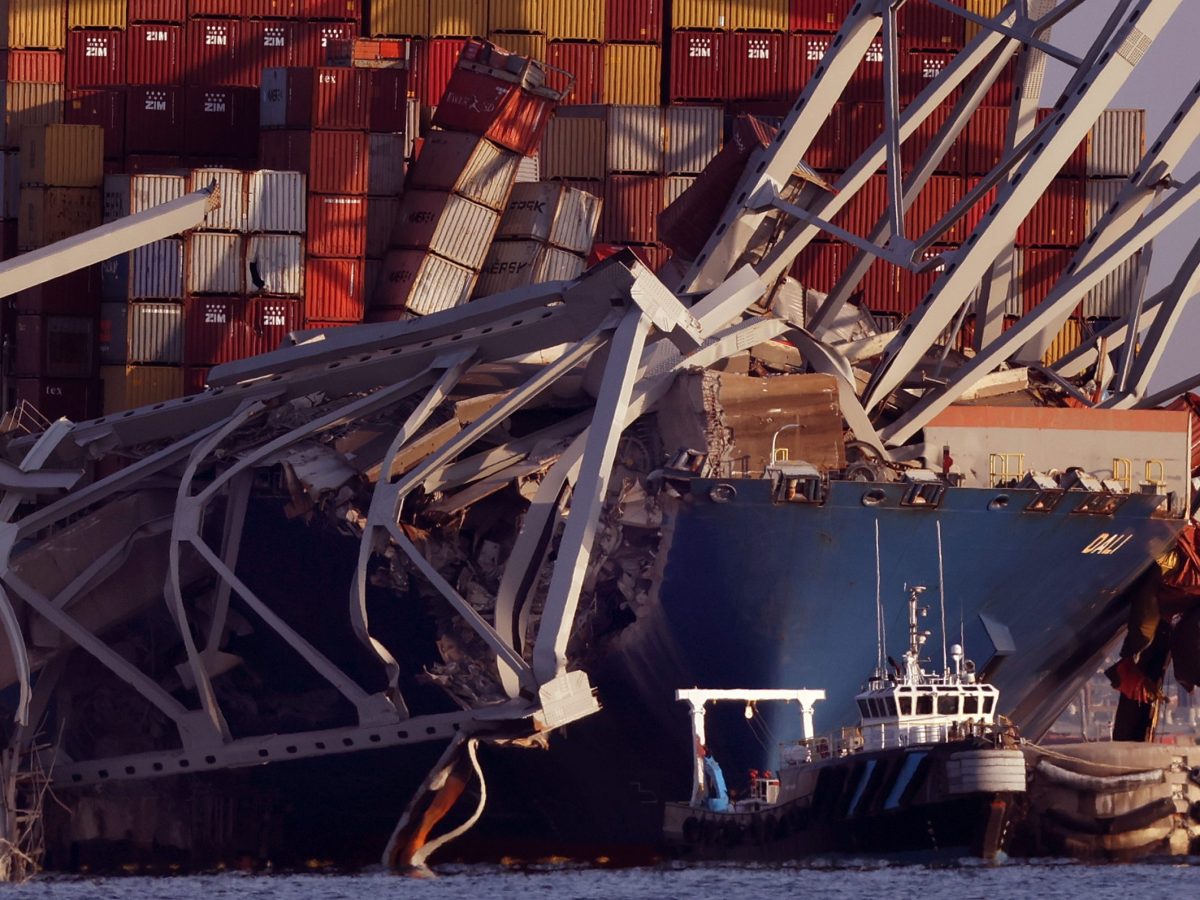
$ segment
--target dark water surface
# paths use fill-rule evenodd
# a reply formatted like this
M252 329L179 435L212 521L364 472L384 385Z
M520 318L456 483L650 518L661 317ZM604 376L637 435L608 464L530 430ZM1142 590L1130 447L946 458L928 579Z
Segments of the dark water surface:
M22 885L2 886L0 898L97 898L101 900L156 900L163 897L190 900L269 897L299 900L347 900L380 897L428 900L467 900L471 898L678 898L682 900L737 900L744 897L799 898L870 898L874 900L1013 900L1017 898L1200 898L1200 857L1185 861L1129 865L1088 865L1070 862L1010 863L999 865L966 864L955 867L821 865L757 867L703 866L618 869L547 867L515 871L493 866L443 867L435 879L414 879L379 873L353 875L291 874L269 875L226 873L199 876L83 878L44 877Z

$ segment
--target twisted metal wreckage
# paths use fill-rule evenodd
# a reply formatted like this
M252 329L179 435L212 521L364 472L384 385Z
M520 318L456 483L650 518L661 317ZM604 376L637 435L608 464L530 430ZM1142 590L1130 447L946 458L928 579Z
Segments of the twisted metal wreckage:
M1080 298L1200 200L1200 175L1179 183L1171 175L1200 130L1200 84L1192 89L1046 299L1005 332L1001 328L1017 227L1165 27L1181 0L1120 0L1083 58L1052 45L1049 28L1086 1L1013 0L992 20L931 0L981 26L969 44L905 110L898 106L896 0L862 0L853 10L769 148L754 153L702 253L661 280L629 255L605 261L574 281L535 285L417 320L296 335L292 346L212 370L207 392L85 422L56 421L38 433L10 432L0 464L0 608L7 648L1 664L16 705L4 765L9 783L40 753L55 786L85 786L425 742L450 743L393 837L389 858L397 864L427 858L430 798L456 766L461 746L479 739L535 740L600 708L581 662L588 642L577 639L619 532L612 527L635 485L611 478L625 429L656 408L678 375L743 354L791 342L777 371L821 373L835 380L841 414L852 437L895 464L917 457L921 428L952 402L1015 371L1089 406L1082 379L1099 381L1099 407L1153 407L1189 388L1197 379L1151 395L1147 385L1200 274L1200 241L1168 287L1049 367L1042 354ZM257 493L285 498L289 514L324 521L359 544L348 597L321 599L340 606L376 673L362 678L238 573L249 506ZM353 712L348 722L317 729L248 728L221 689L222 675L257 661L228 652L230 638L246 631L246 613L288 647ZM1020 70L1003 160L926 234L906 235L903 215L1014 54ZM797 167L864 54L882 32L886 131L828 191L798 191ZM0 292L5 295L196 225L217 198L203 191L2 264ZM375 587L401 594L415 586L446 604L436 611L442 662L427 673L456 699L458 711L426 712L401 690L408 673L380 633L379 607L367 603ZM157 730L117 746L70 738L76 723L56 692L77 650L149 711ZM876 257L913 271L939 270L935 286L896 333L870 333L846 304ZM515 483L524 507L506 545L491 543L464 565L456 530L472 507ZM859 252L829 295L803 294L784 276L797 253L822 232L853 244ZM882 165L888 174L889 210L868 236L850 234L830 222ZM155 665L128 642L128 622L154 620L158 635L171 634L181 666ZM943 102L956 95L955 106L909 175L900 177L900 147ZM939 236L995 187L996 200L960 249L925 260ZM1036 107L1047 56L1076 70L1051 117L1036 123ZM977 321L974 356L951 356L949 339L971 312ZM20 817L10 801L2 832L13 841ZM637 580L637 566L602 576ZM556 396L568 414L544 416ZM593 397L580 404L580 372Z

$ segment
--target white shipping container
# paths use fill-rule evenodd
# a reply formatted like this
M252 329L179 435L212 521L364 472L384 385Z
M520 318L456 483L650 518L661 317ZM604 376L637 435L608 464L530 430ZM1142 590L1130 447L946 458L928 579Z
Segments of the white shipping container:
M390 240L401 210L401 199L394 197L373 197L367 197L367 226L366 253L367 257L382 258L390 247Z
M1081 311L1084 318L1119 318L1131 313L1140 293L1140 267L1141 253L1139 252L1124 262L1114 271L1107 276L1085 296L1081 304Z
M403 191L406 169L404 147L405 135L390 133L370 133L368 137L368 194L374 196L397 196Z
M127 316L127 358L130 363L173 365L182 365L183 356L184 320L182 303L135 302L129 304Z
M205 215L203 229L226 231L243 231L246 226L246 193L247 173L241 170L214 167L193 169L190 174L189 191L195 191L206 187L215 180L220 196L220 206Z
M664 193L664 200L663 209L667 208L693 184L695 180L695 176L677 175L672 175L663 179Z
M406 102L406 110L403 158L407 161L412 160L416 139L422 134L422 112L419 100L410 96Z
M665 172L673 174L699 174L721 149L723 132L723 111L721 107L701 106L671 106L665 109Z
M498 241L492 245L480 274L474 296L481 297L547 281L570 280L582 274L585 264L582 257L537 241Z
M585 115L567 114L563 109L548 123L540 151L541 174L544 179L566 178L573 179L603 179L606 174L606 122L602 115L603 108L587 107Z
M402 198L398 219L392 237L392 246L397 248L428 249L450 261L474 270L483 263L499 222L499 213L456 194L426 190L409 190Z
M453 192L495 210L503 209L515 179L520 160L518 154L500 147L479 136L460 132L433 131L426 136L420 155L413 165L408 187Z
M304 233L306 226L306 178L304 173L263 169L250 172L247 178L247 204L246 211L247 231L254 232Z
M281 128L287 126L288 96L288 69L280 67L270 67L262 69L259 90L259 123L261 128Z
M246 239L244 292L248 294L267 294L283 296L298 296L303 293L304 279L304 241L299 235L269 234L256 234Z
M540 158L536 155L522 157L519 164L517 175L515 180L517 184L536 182L540 180Z
M373 300L379 287L383 269L383 259L367 258L365 262L364 291L364 296Z
M599 223L602 201L594 195L553 182L539 182L530 184L519 184L515 186L497 233L498 237L505 239L529 239L547 242L577 253L586 253L590 251Z
M1090 235L1102 218L1116 202L1126 184L1125 180L1090 180L1085 183L1086 235Z
M1105 109L1093 126L1088 144L1086 175L1090 177L1125 178L1135 171L1144 154L1144 139L1146 122L1144 109Z
M160 240L136 249L129 254L129 299L162 299L183 300L183 239L173 238Z
M468 301L476 276L475 272L427 251L405 249L391 251L384 260L381 281L377 295L378 305L395 308L403 308L418 315L425 315L456 307Z
M572 252L585 255L590 252L599 229L603 200L589 192L567 187L560 198L558 213L548 239L550 244Z
M663 171L664 159L664 133L662 108L654 106L612 105L608 107L606 158L608 172L642 173L658 173Z
M243 237L239 234L197 231L188 235L185 255L187 270L186 286L189 293L202 294L239 294L243 286Z
M187 178L181 175L159 174L136 174L130 175L113 174L105 176L103 186L103 215L106 223L134 214L183 197L187 191Z

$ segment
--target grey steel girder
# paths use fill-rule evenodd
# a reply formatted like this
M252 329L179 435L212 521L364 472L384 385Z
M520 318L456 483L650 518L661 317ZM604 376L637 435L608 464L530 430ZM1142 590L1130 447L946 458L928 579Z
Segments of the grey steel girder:
M885 353L868 386L864 404L869 411L877 408L920 362L927 348L937 339L979 283L995 256L1017 228L1134 68L1139 63L1182 0L1139 0L1090 71L1078 73L1080 88L1063 98L1052 121L1050 136L1031 151L1010 179L1014 188L1005 196L999 197L954 260L907 321L899 337Z
M1079 346L1067 353L1053 364L1052 368L1065 378L1072 378L1082 373L1097 361L1100 353L1099 346L1102 342L1106 345L1105 356L1112 355L1118 346L1122 346L1130 332L1131 316L1127 315L1116 320L1103 329L1082 340ZM1166 288L1143 303L1132 332L1135 335L1150 325L1153 320L1155 312L1166 296Z

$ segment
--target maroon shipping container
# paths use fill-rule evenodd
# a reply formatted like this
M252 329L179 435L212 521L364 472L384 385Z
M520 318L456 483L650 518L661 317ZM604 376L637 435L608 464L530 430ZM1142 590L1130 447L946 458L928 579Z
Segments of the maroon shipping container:
M124 88L110 87L68 91L64 105L64 122L68 124L99 125L104 129L104 158L110 160L121 160L126 153L126 92Z
M409 73L407 69L388 68L370 68L361 70L368 73L368 129L373 132L382 133L403 133L408 130L407 119L408 77Z
M184 330L183 363L188 366L210 366L228 362L251 355L253 342L250 325L247 320L247 304L243 298L213 296L189 297L184 300Z
M419 97L423 107L435 108L441 100L460 55L467 42L466 38L436 38L423 42L414 42L414 49L420 49L420 60Z
M361 0L298 0L298 14L310 19L320 19L341 20L355 22L361 20L362 10Z
M902 304L898 288L897 267L891 263L876 259L871 265L862 279L851 294L851 298L861 306L871 310L893 313L899 312Z
M41 315L98 316L100 292L98 266L90 266L17 293L13 302L15 312L20 315Z
M524 62L524 57L505 51L486 41L471 38L462 49L461 63L452 71L449 83L433 115L432 125L451 131L463 131L483 136L514 152L529 155L536 151L556 103L553 99L527 90L506 78Z
M905 216L905 227L907 236L914 239L919 238L939 221L955 205L962 200L965 188L964 179L959 175L934 175L920 191ZM933 239L939 242L958 242L964 238L962 221L951 226L946 232Z
M305 129L366 130L368 122L368 69L323 67L312 68L274 69L265 75L261 88L261 126L267 127Z
M1017 245L1029 247L1077 247L1085 235L1086 221L1085 180L1056 178L1041 195L1018 230Z
M799 281L804 287L825 293L831 292L842 272L854 255L848 246L841 242L813 241L798 254L790 269L791 276Z
M658 242L658 217L663 209L663 188L661 175L610 175L606 182L605 199L603 209L602 233L604 242L650 244Z
M156 154L126 154L124 171L129 174L156 173L177 169L187 168L184 159L178 155Z
M189 17L205 16L226 17L236 17L242 15L242 0L187 0L188 13Z
M0 220L0 262L9 259L17 254L17 219Z
M838 160L838 164L832 168L847 168L879 138L884 129L884 117L882 102L868 103L859 102L842 106L842 129L836 136L842 148L842 155L832 154Z
M966 44L965 19L953 12L934 5L926 0L909 0L897 13L897 22L902 47L923 50L961 50Z
M31 404L48 419L53 420L64 417L76 422L91 419L99 415L102 395L101 382L97 379L26 378L14 378L15 399L18 403L24 401Z
M184 30L179 26L160 23L156 24L132 24L127 31L126 47L128 58L128 83L135 84L179 85L184 82Z
M252 18L299 18L302 14L303 0L244 0L242 6L245 16Z
M246 44L241 21L236 19L189 19L186 28L186 65L185 82L190 85L234 86L256 85L252 72L253 55Z
M240 159L251 159L255 158L259 124L258 120L259 104L257 88L190 85L184 89L184 133L188 152L199 157L218 156Z
M357 36L357 30L353 24L348 22L318 21L308 21L300 23L299 30L298 53L293 64L301 66L310 66L325 65L327 52L333 42L351 40Z
M330 321L357 322L362 320L364 313L365 260L361 258L337 258L307 257L305 267L305 287L304 314L306 318Z
M727 33L723 63L724 97L733 100L773 100L785 98L786 83L784 59L786 44L784 35L764 32L749 32L740 31Z
M670 100L722 100L725 87L723 80L723 53L725 41L724 33L715 31L675 31L672 36L669 88Z
M249 299L247 305L247 322L250 329L250 354L259 354L269 352L279 348L287 334L300 328L303 318L302 314L304 301L290 298L269 298L259 297Z
M795 95L806 86L828 51L833 36L826 34L794 34L789 38L788 57L788 82L790 95ZM842 97L846 102L863 101L882 101L883 59L882 38L872 42L848 83Z
M345 131L325 131L269 130L259 134L260 150L259 164L264 168L299 171L307 175L308 191L316 193L343 194L365 194L367 183L368 142L366 133Z
M1015 58L1004 68L981 103L986 106L1009 107L1012 101L1016 84L1015 72L1017 67Z
M303 54L302 45L302 23L277 20L255 20L244 21L243 27L247 48L251 58L249 65L255 76L260 76L264 69L278 67L297 66Z
M358 196L309 194L307 216L306 250L310 255L323 256L356 257L365 255L367 234L367 197Z
M1082 178L1087 176L1088 146L1088 141L1086 137L1075 149L1064 164L1060 172L1060 177L1075 177ZM1037 120L1039 124L1048 118L1059 114L1056 110L1048 108L1038 109Z
M7 73L7 80L12 82L35 83L52 83L61 84L65 82L65 52L53 50L28 50L14 49L8 52Z
M940 75L947 65L954 59L956 54L952 52L926 51L911 51L902 56L902 63L899 74L899 99L902 107L907 106L935 79ZM956 100L960 92L955 90L949 99Z
M931 289L945 267L944 263L939 269L919 273L903 268L897 268L898 292L898 305L895 311L902 315L906 315L914 311ZM939 256L953 252L959 248L955 245L941 245L931 247L924 252L923 259L933 259Z
M17 315L15 325L15 334L12 360L13 374L20 376L60 378L91 378L98 374L97 333L96 316L61 316Z
M996 201L997 190L993 187L969 209L965 217L964 233L971 235L976 228ZM967 177L966 182L966 194L977 187L981 179L976 177Z
M126 109L126 150L131 153L177 154L185 151L184 89L176 86L139 85L129 87Z
M976 110L966 128L965 166L968 175L986 175L999 163L1003 155L1010 110L1006 107L981 107Z
M856 0L789 0L789 30L793 32L805 31L834 33L838 31Z
M128 9L127 18L130 23L182 23L186 21L187 15L187 0L128 0Z
M1054 249L1027 249L1020 251L1021 259L1019 279L1023 312L1027 313L1043 301L1063 274L1073 257L1074 250L1055 247Z
M125 32L117 30L71 30L67 36L66 88L94 87L125 84L126 80L125 41Z
M206 390L208 376L211 368L207 366L184 366L183 371L183 395L187 396L201 393Z
M932 115L919 125L914 133L902 144L902 167L906 173L913 168L950 115L952 108L950 104L943 104L936 109ZM949 174L961 176L965 174L964 132L953 143L934 171L940 174Z
M864 185L854 194L833 219L833 223L851 232L864 237L869 235L883 213L886 205L887 188L885 175L872 175Z
M605 0L605 42L646 43L661 43L664 0Z
M553 41L548 44L547 60L549 64L573 75L575 80L571 92L561 101L561 105L598 104L603 103L603 45L592 42L566 41ZM551 70L546 77L548 85L559 92L566 89L567 78Z

